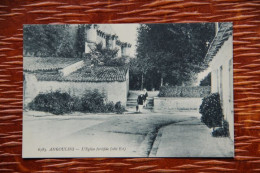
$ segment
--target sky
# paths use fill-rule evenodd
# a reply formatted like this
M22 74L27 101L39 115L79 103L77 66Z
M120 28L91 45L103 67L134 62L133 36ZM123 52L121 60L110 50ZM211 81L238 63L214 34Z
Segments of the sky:
M135 57L136 48L137 34L137 26L138 28L139 24L111 24L111 26L119 37L119 40L123 42L127 42L131 44L132 44L132 46L129 52L130 54L130 56Z

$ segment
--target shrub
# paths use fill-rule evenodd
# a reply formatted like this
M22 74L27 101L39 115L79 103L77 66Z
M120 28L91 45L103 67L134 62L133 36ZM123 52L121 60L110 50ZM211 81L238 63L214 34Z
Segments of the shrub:
M218 93L213 93L206 97L204 97L201 105L199 109L199 111L202 115L201 118L201 122L205 123L209 128L221 127L222 125L223 116L222 111L220 100L220 97Z
M121 58L116 58L108 60L105 65L110 66L114 66L118 67L119 66L123 66L127 64L127 62L126 64L127 58L125 57L119 57Z
M81 99L82 109L83 112L104 112L105 110L105 101L106 97L104 93L101 93L96 89L92 91L89 90L83 95Z
M72 97L67 93L62 93L59 91L41 94L40 94L28 105L30 109L40 111L49 112L55 114L60 114L69 113L73 111L86 112L92 113L109 112L123 113L125 110L124 106L121 105L121 102L117 102L115 105L113 102L107 102L106 100L106 96L104 93L100 93L96 88L95 90L91 91L90 90L86 91L84 95L81 98L77 97Z
M102 112L115 112L119 114L122 114L125 110L124 106L121 105L121 102L117 102L115 105L113 102L106 102L106 95L103 93L101 93L97 90L93 90L95 91L88 91L85 93L81 99L82 109L83 112L93 112L97 113Z
M113 102L109 102L105 104L105 112L115 112L115 104Z
M212 132L212 136L215 137L229 137L229 124L225 119L223 122L223 127L217 129Z
M77 111L82 112L83 110L83 108L82 99L77 97L74 97L73 100L73 109L72 107L73 111Z
M32 102L28 105L30 109L38 111L43 111L52 113L57 115L71 112L73 107L73 98L67 93L63 93L59 91L54 91L56 92L45 93L37 95Z
M122 102L117 102L115 105L115 109L116 113L121 114L125 111L125 107L120 103Z

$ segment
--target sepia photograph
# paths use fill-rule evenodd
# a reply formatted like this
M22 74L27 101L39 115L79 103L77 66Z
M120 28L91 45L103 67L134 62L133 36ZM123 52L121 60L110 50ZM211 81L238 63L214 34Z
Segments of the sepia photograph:
M22 158L39 158L118 157L205 157L234 158L234 152L233 56L233 25L229 22L218 22L214 23L177 23L155 24L69 24L23 25L23 129Z

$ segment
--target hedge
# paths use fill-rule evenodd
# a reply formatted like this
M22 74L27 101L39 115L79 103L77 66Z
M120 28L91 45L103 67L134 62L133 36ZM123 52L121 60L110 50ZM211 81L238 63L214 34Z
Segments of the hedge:
M211 89L210 86L193 86L195 87L190 86L186 87L188 86L182 87L184 86L164 86L160 87L159 95L157 96L162 97L192 97L199 98L204 97L210 94Z

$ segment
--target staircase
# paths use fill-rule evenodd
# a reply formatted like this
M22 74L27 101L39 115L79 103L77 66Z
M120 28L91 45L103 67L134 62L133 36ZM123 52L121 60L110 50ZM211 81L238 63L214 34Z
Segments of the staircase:
M127 105L127 109L128 108L134 109L133 108L135 109L137 105L137 96L135 97L128 97L126 107ZM148 97L147 100L147 107L144 107L144 109L152 109L153 107L153 103L154 99L150 97Z
M130 90L129 93L127 100L126 107L129 112L129 110L131 111L135 111L136 109L137 103L137 99L139 95L143 93L143 91L135 90ZM148 97L146 101L147 103L147 107L144 107L144 109L151 111L152 108L153 110L154 102L154 97L158 97L157 96L159 92L160 91L148 91Z

